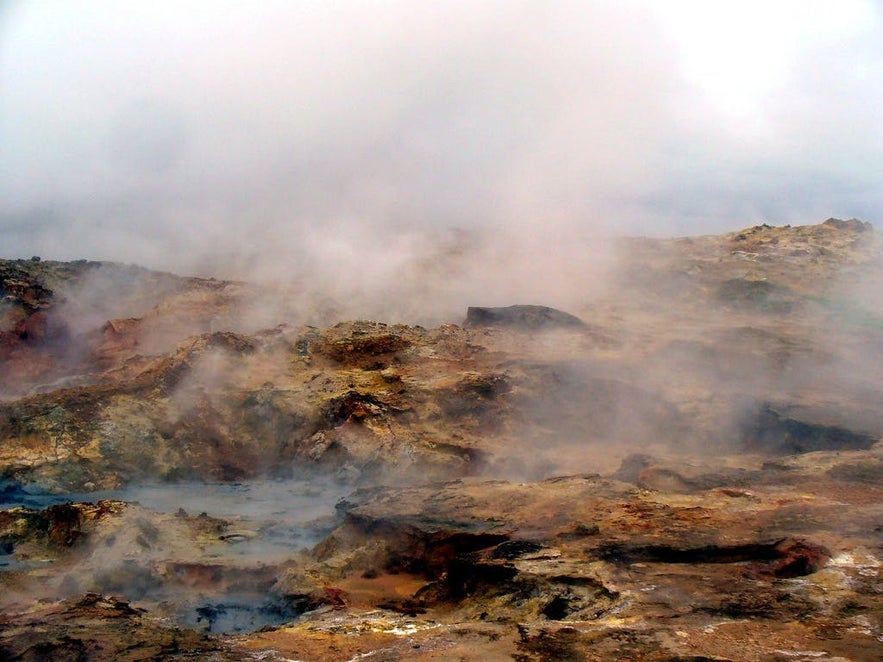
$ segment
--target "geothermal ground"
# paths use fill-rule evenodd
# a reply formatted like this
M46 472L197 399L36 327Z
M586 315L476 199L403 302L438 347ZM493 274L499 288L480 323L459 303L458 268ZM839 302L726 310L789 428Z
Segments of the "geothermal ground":
M103 262L0 261L0 658L12 660L829 660L880 660L883 656L883 266L878 233L863 222L831 219L817 226L759 226L725 236L619 240L609 246L612 267L564 312L518 300L465 302L460 319L424 326L333 319L336 302L241 282L186 278ZM450 270L469 253L452 251Z

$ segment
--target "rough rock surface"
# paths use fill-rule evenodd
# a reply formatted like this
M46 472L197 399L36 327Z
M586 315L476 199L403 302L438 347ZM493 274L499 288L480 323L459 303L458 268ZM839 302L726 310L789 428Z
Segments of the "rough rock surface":
M883 413L883 309L879 295L883 274L879 237L865 222L830 219L818 225L779 228L764 225L717 237L622 240L608 293L565 312L535 306L469 310L467 324L433 328L363 321L309 327L303 318L269 314L245 284L178 277L112 264L0 261L0 525L0 655L3 659L556 660L879 660L883 654ZM238 498L270 480L270 509L229 516L198 515L186 498L166 511L89 492L105 489L191 485L191 498L223 484ZM306 480L323 504L315 516L284 494L295 480ZM282 524L301 507L311 538L299 538ZM334 507L323 486L349 495Z

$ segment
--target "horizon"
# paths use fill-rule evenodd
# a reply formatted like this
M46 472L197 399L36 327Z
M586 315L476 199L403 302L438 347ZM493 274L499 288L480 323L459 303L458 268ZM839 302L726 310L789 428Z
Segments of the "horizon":
M52 7L29 1L3 5L0 14L0 247L8 255L122 261L168 271L248 278L256 268L280 276L332 269L355 281L360 261L375 255L404 263L460 231L505 238L527 255L568 248L572 238L625 235L663 237L718 234L760 224L808 224L834 217L879 221L883 199L875 174L883 169L883 131L878 122L883 84L881 7L867 0L837 4L776 3L614 2L426 3L417 8L405 2L264 3L256 8L234 3L142 3L114 6L85 0Z

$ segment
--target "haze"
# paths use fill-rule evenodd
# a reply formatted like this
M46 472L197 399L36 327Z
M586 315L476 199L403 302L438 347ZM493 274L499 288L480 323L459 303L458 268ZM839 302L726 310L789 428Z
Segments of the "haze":
M608 234L711 234L759 223L817 222L832 215L878 221L883 204L879 175L883 170L883 34L879 4L872 2L601 2L81 2L23 1L0 4L0 255L116 260L184 273L246 278L319 272L344 283L360 283L369 263L381 286L401 276L403 265L472 235L498 244L497 252L517 261Z

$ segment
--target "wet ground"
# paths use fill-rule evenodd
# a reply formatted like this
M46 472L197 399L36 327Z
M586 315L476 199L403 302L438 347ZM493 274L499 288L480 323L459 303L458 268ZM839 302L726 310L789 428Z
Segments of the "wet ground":
M38 529L57 530L60 513L75 509L77 503L121 503L118 524L105 519L94 524L121 531L92 531L86 517L73 510L72 538L95 538L84 554L64 554L38 535L22 540L9 531L0 550L0 570L20 576L25 585L28 575L54 576L38 594L50 598L52 585L63 596L75 585L78 590L109 591L135 598L137 604L160 609L185 626L214 633L248 632L293 620L304 610L301 604L289 602L270 590L283 564L315 545L340 523L334 505L352 489L327 482L287 480L258 480L229 484L181 484L133 486L122 490L88 494L42 494L7 488L0 509L12 514L49 513L44 524L29 524ZM70 541L75 549L83 543Z

